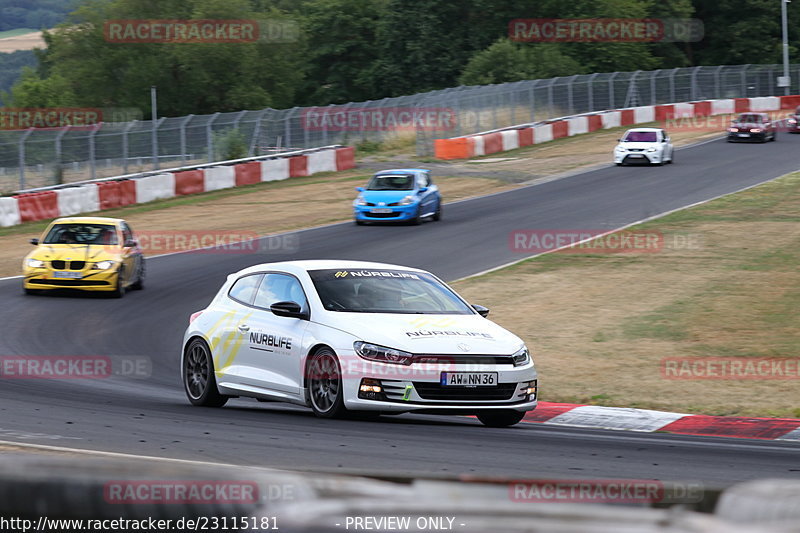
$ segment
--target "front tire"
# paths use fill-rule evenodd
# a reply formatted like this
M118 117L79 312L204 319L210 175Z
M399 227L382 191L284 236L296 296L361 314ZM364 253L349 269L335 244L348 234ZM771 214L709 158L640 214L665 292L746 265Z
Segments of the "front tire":
M182 374L185 392L190 402L195 406L220 407L227 403L228 397L220 394L216 382L212 357L207 344L201 339L194 339L188 346L184 355Z
M421 214L422 212L422 208L420 204L415 216L411 219L410 218L410 223L413 225L418 225L422 224L422 218Z
M344 395L340 364L334 352L329 348L321 348L312 355L307 367L307 381L309 392L309 398L313 412L318 418L338 418L344 416L347 410L344 405Z
M437 208L433 216L433 220L436 221L440 221L442 216L442 207L441 200L440 200L437 206Z
M124 269L120 268L114 290L110 294L111 298L121 298L125 295L124 276Z
M525 414L525 411L505 410L499 410L495 411L486 411L478 413L477 417L481 423L488 427L500 428L513 426L522 420Z

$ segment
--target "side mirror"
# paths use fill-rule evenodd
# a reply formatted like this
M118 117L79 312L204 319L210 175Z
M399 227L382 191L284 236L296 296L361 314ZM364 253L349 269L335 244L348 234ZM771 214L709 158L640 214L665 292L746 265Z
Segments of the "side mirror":
M359 192L362 192L366 189L363 187L355 187L355 190Z
M421 187L419 190L420 193L423 193L429 190L429 188L427 187Z
M136 247L138 243L137 242L135 239L129 239L125 241L124 246L125 248L129 248Z
M35 245L33 246L38 246L39 244L39 239L37 238L33 238L31 239L30 240L30 244Z
M304 319L308 319L308 313L303 312L301 307L298 303L291 301L286 301L282 302L277 302L271 305L270 308L271 312L277 316L295 318Z
M490 311L489 308L487 308L483 306L475 304L473 304L472 307L477 313L483 317L487 317Z

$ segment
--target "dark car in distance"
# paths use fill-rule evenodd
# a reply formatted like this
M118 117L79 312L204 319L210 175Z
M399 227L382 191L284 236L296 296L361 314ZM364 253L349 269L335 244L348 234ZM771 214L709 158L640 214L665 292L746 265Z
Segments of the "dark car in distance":
M777 134L776 127L767 113L755 113L741 113L732 123L728 129L727 142L752 141L763 142L776 140Z

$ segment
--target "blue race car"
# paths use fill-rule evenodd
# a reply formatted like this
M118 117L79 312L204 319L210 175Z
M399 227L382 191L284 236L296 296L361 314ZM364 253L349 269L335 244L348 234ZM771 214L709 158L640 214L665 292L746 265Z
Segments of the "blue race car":
M424 218L430 217L434 220L440 220L442 212L442 202L438 187L432 183L429 169L394 169L378 172L372 177L366 187L356 187L359 194L353 203L355 223L359 225L369 222L409 222L413 224L420 224Z

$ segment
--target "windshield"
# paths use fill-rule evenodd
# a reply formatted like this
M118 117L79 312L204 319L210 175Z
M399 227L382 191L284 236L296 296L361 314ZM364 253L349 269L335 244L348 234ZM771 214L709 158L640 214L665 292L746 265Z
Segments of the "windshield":
M475 312L446 286L431 275L426 273L391 270L330 269L311 271L309 273L325 309L330 311L351 312L419 314L471 314Z
M374 175L366 187L367 190L378 191L398 190L407 191L414 189L414 176L409 174L402 175Z
M761 123L763 120L763 116L756 114L744 114L740 115L737 121L744 123Z
M657 132L650 132L632 131L627 134L622 142L657 142Z
M100 224L83 224L75 223L73 224L57 224L52 227L43 241L43 244L68 244L91 245L114 245L118 244L116 229L114 225Z

